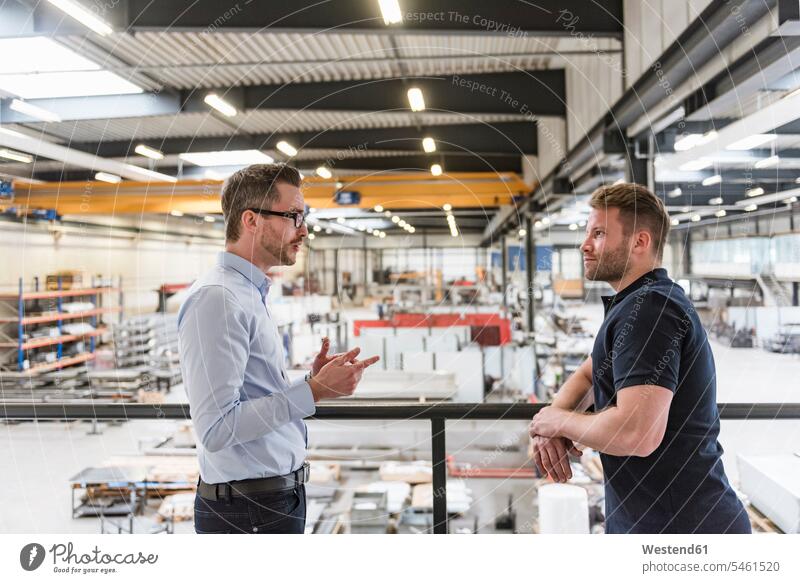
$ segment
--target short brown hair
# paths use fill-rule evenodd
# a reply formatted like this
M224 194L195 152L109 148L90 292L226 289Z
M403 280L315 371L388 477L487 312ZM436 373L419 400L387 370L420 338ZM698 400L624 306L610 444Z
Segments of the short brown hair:
M593 209L606 210L610 208L618 208L625 230L625 236L629 235L638 227L648 230L653 238L655 255L661 260L670 228L670 219L663 201L645 187L634 183L623 183L599 187L592 195L589 204Z
M286 183L299 188L302 180L299 172L296 168L283 164L255 164L239 170L230 176L225 182L222 188L221 199L222 210L226 225L226 240L233 242L239 240L241 216L246 209L255 207L269 209L278 198L278 193L275 187L278 183Z

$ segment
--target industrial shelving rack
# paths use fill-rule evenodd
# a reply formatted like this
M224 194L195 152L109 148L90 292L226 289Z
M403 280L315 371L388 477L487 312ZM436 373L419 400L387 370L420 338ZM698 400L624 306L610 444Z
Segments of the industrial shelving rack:
M0 292L0 369L30 374L43 373L90 361L95 358L96 339L108 330L101 325L104 314L118 313L121 322L123 299L120 277L109 286L107 280L100 279L98 283L93 277L90 288L65 289L60 276L56 290L40 290L37 277L31 291L26 291L22 278L18 279L18 292ZM29 352L53 345L57 351L55 361L27 365ZM92 309L76 312L66 312L63 308L66 298L76 299L81 298L95 305ZM64 321L88 321L93 329L83 333L71 334L64 332ZM56 324L58 335L35 337L28 335L42 324ZM88 349L72 355L65 356L65 347L71 343L89 340ZM115 306L104 306L104 297L109 294L117 294L118 300ZM47 304L43 310L38 304L43 301ZM12 352L16 352L16 358L8 358Z

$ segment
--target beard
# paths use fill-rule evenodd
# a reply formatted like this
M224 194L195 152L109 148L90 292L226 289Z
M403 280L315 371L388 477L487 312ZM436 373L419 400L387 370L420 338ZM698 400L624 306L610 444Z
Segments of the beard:
M261 235L259 242L263 250L267 252L278 261L279 265L294 265L296 262L296 253L292 248L293 245L302 245L302 237L292 240L283 240L276 236L270 232L264 231Z
M627 238L623 243L613 250L606 251L593 262L588 265L585 269L585 278L592 281L602 281L609 282L618 281L623 278L629 262L629 241Z

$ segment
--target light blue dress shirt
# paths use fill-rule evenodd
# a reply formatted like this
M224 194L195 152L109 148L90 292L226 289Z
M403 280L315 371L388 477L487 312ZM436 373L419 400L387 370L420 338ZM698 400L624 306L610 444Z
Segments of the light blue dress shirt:
M299 468L306 458L307 430L303 419L315 413L315 405L309 385L304 379L290 384L286 371L283 344L266 302L270 279L250 262L232 253L224 252L218 256L217 265L193 284L178 316L181 368L197 439L200 470L203 481L213 484L237 480L284 475Z

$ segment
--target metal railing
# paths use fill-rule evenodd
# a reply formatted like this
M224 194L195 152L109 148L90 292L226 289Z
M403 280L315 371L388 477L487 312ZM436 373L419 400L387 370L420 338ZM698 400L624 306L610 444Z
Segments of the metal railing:
M448 532L446 442L446 420L492 420L499 421L530 420L545 404L509 403L479 403L471 404L441 403L419 404L372 402L333 402L318 405L313 419L336 420L431 420L431 433L433 512L433 533L443 534ZM4 403L0 402L0 419L17 420L123 420L156 419L190 420L189 404L94 404L90 402L61 404L55 403ZM718 405L721 420L800 420L800 403L723 403Z

